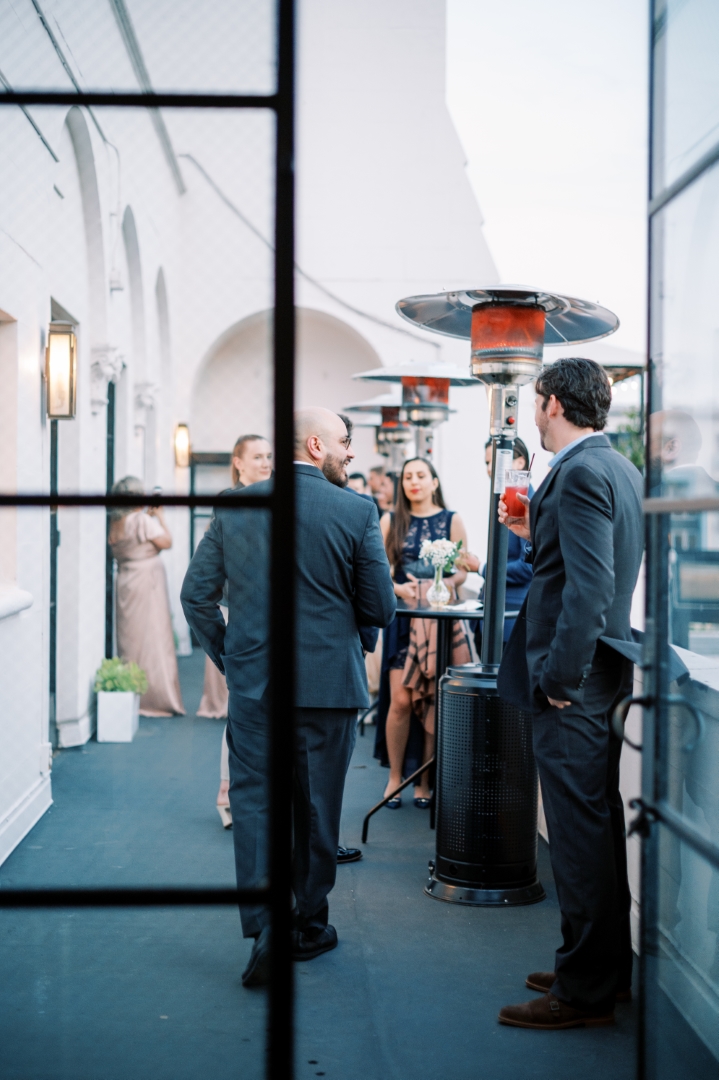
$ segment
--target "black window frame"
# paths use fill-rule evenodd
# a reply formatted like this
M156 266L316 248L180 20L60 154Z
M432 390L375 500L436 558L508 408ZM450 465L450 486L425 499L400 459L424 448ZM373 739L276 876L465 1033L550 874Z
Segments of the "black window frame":
M243 496L241 506L268 509L271 514L270 645L271 729L269 768L271 803L269 843L270 880L266 888L247 890L218 887L0 889L0 908L59 908L235 905L265 901L271 910L271 969L265 1066L268 1080L291 1080L294 1074L294 990L291 951L291 858L292 848L291 803L293 756L286 721L294 712L294 565L286 561L286 551L295 548L293 436L295 349L294 251L295 239L294 179L296 10L294 0L276 0L276 88L273 94L215 94L201 93L0 91L0 105L26 107L31 105L157 109L265 109L276 113L275 168L273 356L274 392L275 471L273 492L267 497ZM132 505L132 496L67 494L51 490L48 494L0 493L0 507L44 507L53 512L59 507L120 507ZM167 495L155 493L144 498L148 506L200 508L238 504L237 496ZM281 678L272 678L273 671L281 671Z

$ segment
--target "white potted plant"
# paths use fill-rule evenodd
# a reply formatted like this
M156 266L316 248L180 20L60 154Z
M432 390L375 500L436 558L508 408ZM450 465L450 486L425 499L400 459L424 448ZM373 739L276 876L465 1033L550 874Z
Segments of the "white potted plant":
M132 742L139 725L139 707L140 695L147 690L148 684L145 672L134 662L124 662L118 657L104 660L96 674L94 687L97 694L97 741L110 742Z

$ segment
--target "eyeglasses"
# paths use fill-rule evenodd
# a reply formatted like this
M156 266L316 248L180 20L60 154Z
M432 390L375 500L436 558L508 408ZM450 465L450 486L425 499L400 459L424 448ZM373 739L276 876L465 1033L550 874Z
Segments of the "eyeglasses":
M339 441L345 449L349 449L351 446L352 440L351 436L347 436Z

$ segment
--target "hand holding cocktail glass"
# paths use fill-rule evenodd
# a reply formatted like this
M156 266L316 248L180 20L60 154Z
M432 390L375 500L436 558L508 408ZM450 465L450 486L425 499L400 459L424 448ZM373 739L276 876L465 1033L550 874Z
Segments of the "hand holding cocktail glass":
M505 490L499 502L499 520L518 536L523 539L530 539L529 518L528 510L530 501L528 495L530 475L529 470L506 470L505 477Z

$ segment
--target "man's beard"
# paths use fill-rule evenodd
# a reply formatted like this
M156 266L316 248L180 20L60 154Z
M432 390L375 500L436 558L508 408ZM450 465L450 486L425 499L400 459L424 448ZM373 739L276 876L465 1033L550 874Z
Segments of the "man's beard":
M543 417L545 423L541 423L538 419L536 424L540 437L540 444L543 450L547 450L547 447L545 443L545 437L547 430L548 426L546 422L546 417Z
M336 486L344 488L348 485L348 475L346 469L346 461L333 455L328 454L325 459L322 465L322 471L327 480Z

